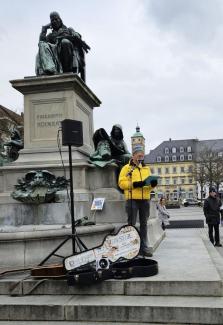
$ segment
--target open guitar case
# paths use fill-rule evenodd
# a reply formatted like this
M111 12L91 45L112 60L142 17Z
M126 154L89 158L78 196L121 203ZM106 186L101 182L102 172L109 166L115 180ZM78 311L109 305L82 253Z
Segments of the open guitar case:
M83 285L88 285L110 279L128 279L134 277L147 277L155 275L158 273L158 264L155 260L137 257L131 260L113 263L108 269L95 270L95 268L91 266L87 266L75 269L67 273L66 278L67 276L67 282L69 286L73 286L78 284Z
M93 248L96 250L105 244L106 238L110 237L116 238L117 242L121 241L121 237L129 231L133 233L136 237L133 236L129 243L124 239L126 245L124 251L126 250L126 246L132 253L131 249L133 249L134 253L131 258L126 254L126 258L122 257L112 262L109 260L107 264L103 265L103 267L97 267L97 262L95 266L95 264L89 264L76 267L72 269L68 269L69 265L68 261L63 263L67 272L66 276L68 285L71 286L78 284L87 285L100 282L105 280L112 279L128 279L134 277L147 277L155 275L158 273L158 262L152 259L147 259L143 257L139 257L140 243L140 236L138 231L135 227L126 225L120 228L116 234L111 234L110 236L106 236L103 242L100 246ZM72 256L67 258L67 260L71 259L76 258ZM136 246L131 248L132 242ZM121 245L119 249L122 249ZM137 247L137 251L135 248Z

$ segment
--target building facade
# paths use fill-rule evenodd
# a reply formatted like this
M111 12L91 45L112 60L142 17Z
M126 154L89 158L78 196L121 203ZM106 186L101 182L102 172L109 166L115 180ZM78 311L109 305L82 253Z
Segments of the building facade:
M206 148L216 151L218 155L223 157L223 139L209 140L188 139L184 140L174 140L170 139L163 142L153 150L151 150L149 154L145 155L145 163L149 164L150 167L153 174L160 176L156 190L158 197L164 196L169 200L176 200L188 198L197 198L201 199L201 195L203 198L207 196L209 184L205 184L202 195L199 184L194 177L194 171L200 152ZM223 189L222 182L219 190Z
M160 176L158 181L158 185L156 191L158 197L164 196L169 200L177 200L187 198L193 198L197 197L197 190L198 192L197 184L193 176L193 172L196 156L198 139L179 140L175 140L169 139L169 141L164 141L147 155L145 155L145 163L149 164L152 174Z
M10 140L11 134L13 129L15 128L19 128L22 137L23 135L23 112L20 116L16 113L1 105L0 106L0 143L3 142Z

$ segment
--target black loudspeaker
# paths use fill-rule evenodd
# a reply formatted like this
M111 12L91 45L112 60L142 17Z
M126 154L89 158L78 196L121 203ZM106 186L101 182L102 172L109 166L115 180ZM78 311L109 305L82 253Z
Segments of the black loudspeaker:
M82 122L80 121L68 119L64 119L66 120L61 121L62 129L62 145L65 146L74 146L79 147L83 145L83 131Z

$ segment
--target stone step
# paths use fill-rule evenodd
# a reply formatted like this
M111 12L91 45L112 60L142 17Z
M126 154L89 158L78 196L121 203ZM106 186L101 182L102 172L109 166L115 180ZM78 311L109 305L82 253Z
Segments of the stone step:
M57 321L110 322L117 322L153 323L174 324L178 323L185 324L217 324L222 325L223 315L223 297L180 297L174 296L170 297L160 296L124 296L112 296L98 295L97 297L84 295L70 296L59 295L55 296L47 295L43 296L12 297L0 296L0 321L6 320L19 321L25 320L36 321L42 321L46 320Z
M190 220L170 220L170 224L166 226L167 229L172 228L204 228L204 220L200 219L192 219Z
M71 322L67 321L60 321L55 323L55 321L11 321L5 321L1 322L0 320L0 325L74 325L74 323L72 320ZM79 321L81 322L75 322L75 325L117 325L117 322L88 322L82 321L84 322ZM119 324L126 325L137 325L140 323L125 322L119 322ZM141 323L139 324L142 325L157 325L157 323ZM166 323L159 323L159 325L169 325ZM183 325L185 324L181 324L178 323L173 325ZM199 324L197 325L201 325L203 324Z
M86 321L80 322L75 322L75 324L74 323L73 321L65 321L67 320L59 322L61 321L55 323L55 321L11 321L5 321L1 322L0 320L0 325L113 325L117 325L117 322L84 322ZM118 324L125 325L137 325L140 323L125 322L118 322ZM142 325L157 325L157 323L141 323L139 324ZM168 325L168 323L159 323L159 325ZM185 325L181 323L182 324L177 323L179 324L173 324L176 325ZM195 324L198 325L204 325L202 324Z
M155 277L151 277L147 278L135 278L127 280L108 280L100 283L84 286L67 286L67 280L47 279L43 280L38 286L38 280L27 280L20 283L13 291L14 294L26 294L30 292L33 295L102 295L106 295L147 296L211 296L215 297L222 296L223 290L223 285L222 281L213 280L201 281L160 281ZM0 280L0 295L9 295L11 290L12 286L18 282L18 280Z

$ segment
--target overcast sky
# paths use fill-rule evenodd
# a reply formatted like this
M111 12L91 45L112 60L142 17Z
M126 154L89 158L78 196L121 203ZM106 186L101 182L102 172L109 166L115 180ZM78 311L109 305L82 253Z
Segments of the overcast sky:
M130 138L138 123L146 139L146 151L148 152L164 140L194 138L202 139L223 138L223 36L223 0L79 0L35 0L0 0L1 7L0 34L1 51L0 56L0 104L18 112L23 111L23 96L11 87L9 80L35 75L35 57L38 47L38 39L41 27L49 22L49 12L58 10L65 25L73 27L92 48L86 57L87 65L87 84L102 102L101 108L94 108L94 128L103 127L110 133L113 124L121 123L127 144L130 145Z

